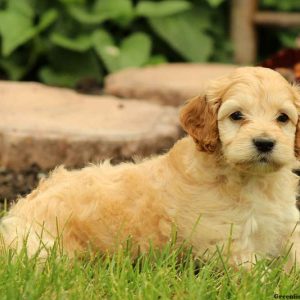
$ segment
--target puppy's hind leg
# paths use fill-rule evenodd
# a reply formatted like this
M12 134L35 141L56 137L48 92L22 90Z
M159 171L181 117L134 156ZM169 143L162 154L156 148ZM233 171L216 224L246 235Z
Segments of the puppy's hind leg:
M0 254L6 251L9 249L13 249L16 253L20 253L22 249L26 249L28 257L32 257L33 255L37 255L40 257L47 257L48 251L54 244L54 238L49 237L49 235L45 233L42 226L39 230L34 229L32 225L28 224L23 220L19 217L13 216L6 216L1 220L0 225Z

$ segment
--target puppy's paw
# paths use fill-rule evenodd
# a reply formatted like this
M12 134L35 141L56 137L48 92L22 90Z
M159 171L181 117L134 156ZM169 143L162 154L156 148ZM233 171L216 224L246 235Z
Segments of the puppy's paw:
M244 253L236 255L238 254L232 256L231 260L231 264L233 264L236 268L242 267L248 270L250 270L255 266L257 259L255 254L253 253Z

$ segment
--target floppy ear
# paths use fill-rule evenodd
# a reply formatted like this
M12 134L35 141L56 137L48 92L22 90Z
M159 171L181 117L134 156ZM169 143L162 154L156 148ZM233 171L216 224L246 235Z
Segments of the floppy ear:
M214 106L214 107L208 102L206 96L200 96L190 99L185 106L181 110L180 117L180 121L183 128L194 140L197 146L198 150L210 153L214 153L219 143L219 136L217 122L217 111L218 107Z
M297 159L300 159L300 116L298 112L298 120L296 128L295 139L295 155ZM294 94L295 100L296 98L295 103L299 113L300 109L300 90L298 85L292 85L292 90Z

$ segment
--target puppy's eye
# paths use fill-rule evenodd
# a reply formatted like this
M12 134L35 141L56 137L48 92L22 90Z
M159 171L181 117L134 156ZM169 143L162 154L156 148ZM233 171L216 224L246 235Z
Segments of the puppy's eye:
M244 115L239 111L237 111L235 112L230 115L230 119L234 121L244 120L242 119L244 119Z
M277 118L277 121L282 123L286 123L289 119L289 118L285 113L281 113Z

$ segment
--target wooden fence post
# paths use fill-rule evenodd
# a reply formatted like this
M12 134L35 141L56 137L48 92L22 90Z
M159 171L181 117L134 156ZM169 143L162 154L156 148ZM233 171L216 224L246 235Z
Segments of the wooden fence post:
M246 65L255 63L257 53L257 44L256 31L254 21L254 15L256 11L257 7L257 0L232 0L231 3L232 6L231 11L231 38L233 43L234 51L234 57L235 63Z

